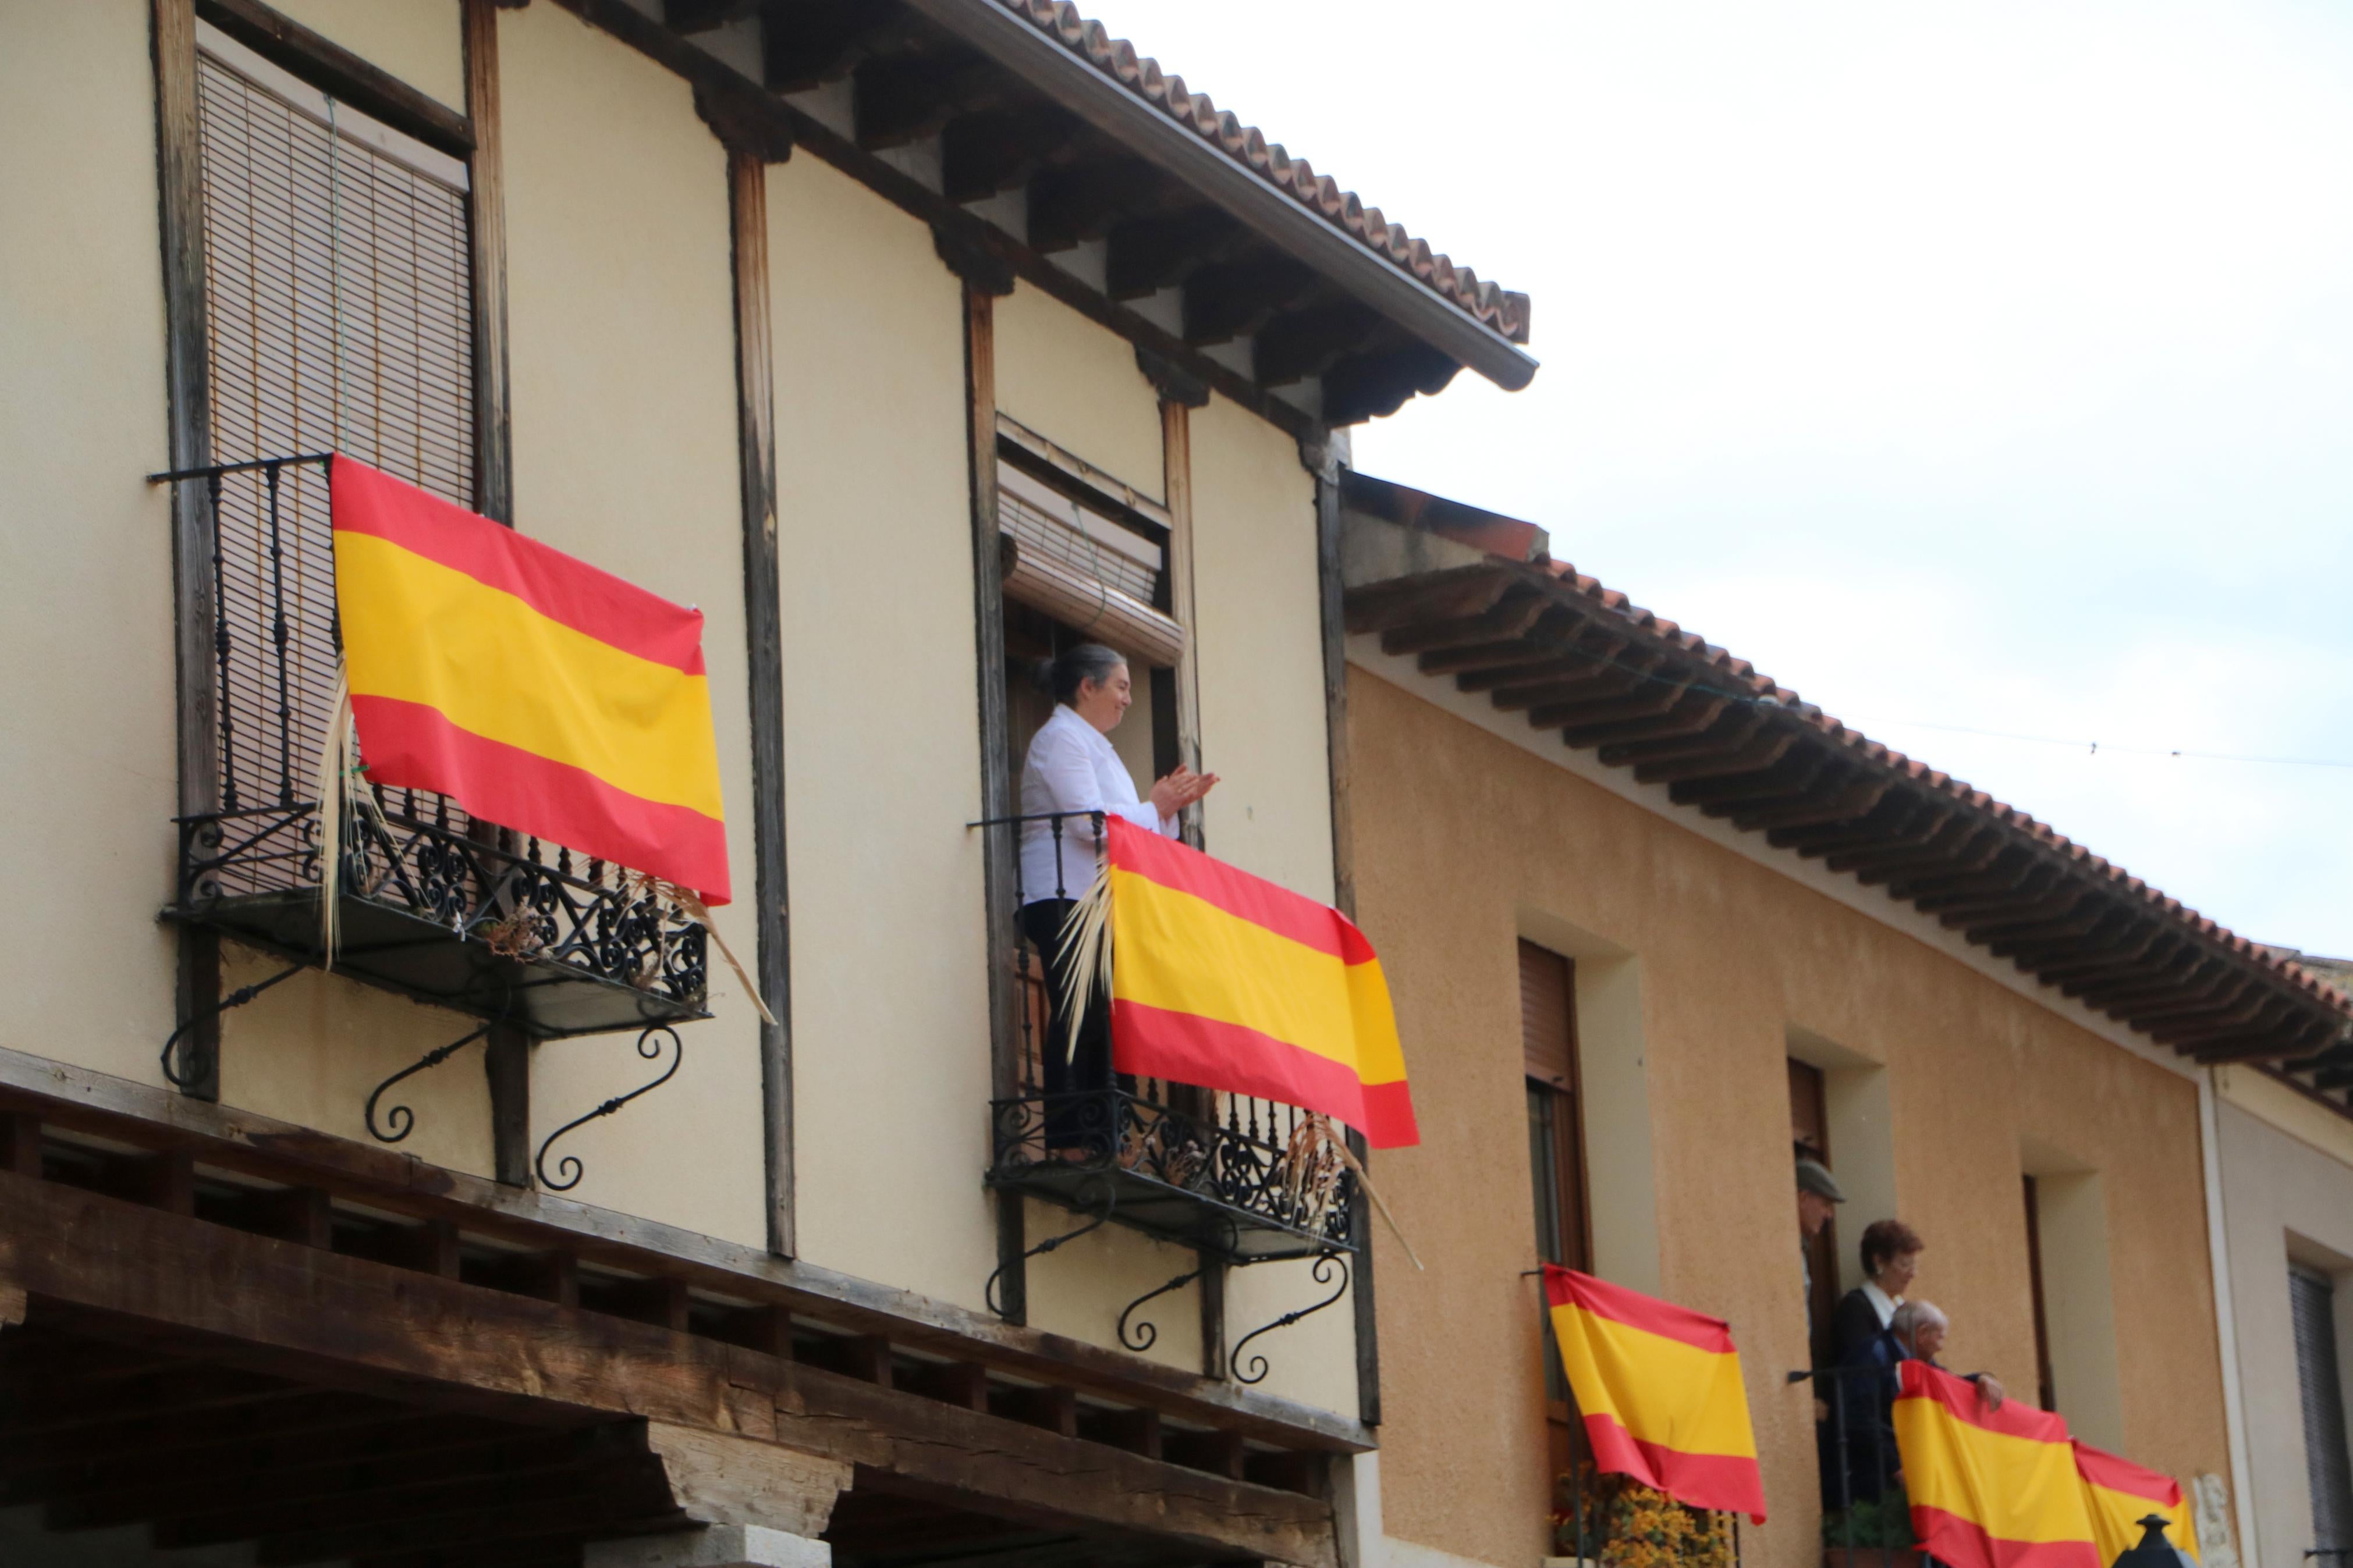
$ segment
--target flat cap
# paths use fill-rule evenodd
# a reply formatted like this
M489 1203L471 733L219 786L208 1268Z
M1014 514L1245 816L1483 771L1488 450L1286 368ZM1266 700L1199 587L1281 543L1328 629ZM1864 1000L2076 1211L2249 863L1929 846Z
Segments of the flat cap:
M1846 1196L1828 1168L1816 1160L1802 1159L1796 1162L1796 1184L1799 1191L1815 1193L1835 1203L1845 1203Z

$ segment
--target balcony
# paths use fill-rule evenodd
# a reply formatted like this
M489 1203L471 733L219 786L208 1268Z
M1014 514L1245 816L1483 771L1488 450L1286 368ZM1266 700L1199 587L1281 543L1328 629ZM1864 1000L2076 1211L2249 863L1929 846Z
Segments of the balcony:
M1051 1048L1046 960L1028 940L1016 935L1016 1093L992 1100L992 1157L986 1182L993 1189L1036 1197L1098 1223L1118 1224L1232 1265L1356 1252L1357 1183L1309 1125L1309 1113L1295 1105L1121 1074L1113 1085L1049 1095L1044 1086L1043 1052ZM1092 816L1099 840L1100 814L1057 814L1008 818L975 826L1012 830L1042 822L1059 847L1065 824ZM1058 892L1078 892L1093 875L1091 865L1057 868ZM1015 909L1024 902L1016 852Z
M322 837L316 763L331 713L339 651L325 458L300 456L161 475L195 493L198 528L182 530L182 570L210 658L183 674L184 765L209 766L209 808L179 817L176 889L164 919L216 931L301 966L325 961L322 939ZM471 818L443 796L363 785L342 824L334 973L543 1039L659 1026L706 1017L706 932L636 874Z

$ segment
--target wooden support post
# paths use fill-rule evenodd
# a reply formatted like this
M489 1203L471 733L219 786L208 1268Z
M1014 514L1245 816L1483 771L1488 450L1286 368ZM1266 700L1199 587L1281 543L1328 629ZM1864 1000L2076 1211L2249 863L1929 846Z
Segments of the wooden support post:
M979 817L1000 819L1012 813L1010 729L998 528L993 300L1012 290L1011 270L995 257L963 246L945 231L934 228L935 250L964 283L968 454L980 747ZM1003 1100L1019 1093L1020 1057L1013 926L1018 837L1008 825L981 829L989 1016L992 1047L991 1097ZM1008 1323L1026 1324L1026 1220L1021 1195L1003 1191L995 1194L1001 1314Z
M689 1329L689 1292L684 1279L676 1278L659 1277L628 1282L614 1289L613 1305L616 1314L677 1331L683 1332Z
M1065 1388L1045 1387L1041 1388L1013 1388L996 1391L991 1399L992 1411L1003 1417L1053 1432L1070 1438L1078 1435L1078 1406L1074 1391Z
M531 1041L522 1031L494 1026L487 1040L485 1060L491 1113L494 1173L499 1183L524 1188L532 1185L530 1083Z
M174 1215L190 1215L194 1214L194 1158L186 1150L172 1150L136 1159L126 1165L120 1186L123 1196Z
M739 456L754 854L755 982L777 1022L760 1025L767 1240L770 1252L789 1258L797 1249L789 988L789 908L786 858L780 573L773 388L773 345L767 250L766 162L757 151L730 143L728 153L738 389Z
M1169 1461L1233 1480L1242 1480L1246 1453L1242 1438L1237 1434L1222 1431L1198 1432L1170 1431L1162 1434L1162 1453Z
M459 1234L456 1226L448 1221L428 1220L407 1229L399 1237L394 1253L404 1266L444 1279L458 1279L460 1271Z
M1356 912L1354 879L1345 640L1341 555L1343 464L1336 435L1329 433L1320 444L1303 444L1302 454L1316 479L1318 560L1330 795L1335 907L1353 920ZM1357 1364L1358 1417L1368 1426L1378 1426L1381 1416L1374 1268L1367 1205L1360 1196L1353 1215L1353 1239L1357 1247L1351 1289ZM1350 1129L1347 1142L1359 1160L1369 1163L1368 1151L1361 1133Z
M1094 1441L1155 1459L1163 1458L1163 1433L1161 1417L1157 1410L1137 1409L1101 1412L1081 1420L1082 1435Z
M293 1187L250 1193L236 1202L238 1228L309 1247L326 1250L332 1247L332 1207L327 1193L318 1188Z
M211 462L206 271L202 206L201 136L193 0L153 0L153 47L156 79L170 467L178 471ZM215 522L207 486L196 479L173 486L174 572L176 618L178 805L184 817L218 809L217 699L214 643L216 604L212 556ZM177 942L176 1018L192 1021L179 1048L182 1092L205 1101L218 1100L220 957L218 935L206 928L181 926Z

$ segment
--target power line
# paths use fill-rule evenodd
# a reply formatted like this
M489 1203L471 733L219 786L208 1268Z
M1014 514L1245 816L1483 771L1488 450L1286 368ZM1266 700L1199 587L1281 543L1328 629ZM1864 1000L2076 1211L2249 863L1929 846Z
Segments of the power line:
M2104 751L2135 755L2219 761L2269 765L2353 769L2353 761L2241 754L2182 748L2147 747L2005 731L1911 720L1888 721L1889 728L1915 728L2082 750L2094 756Z

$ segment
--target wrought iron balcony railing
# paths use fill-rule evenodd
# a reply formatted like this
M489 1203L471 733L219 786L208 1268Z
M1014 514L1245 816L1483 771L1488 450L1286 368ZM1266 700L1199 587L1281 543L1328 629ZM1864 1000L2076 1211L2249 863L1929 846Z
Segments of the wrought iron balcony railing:
M1050 1093L1045 1084L1045 1055L1066 1048L1051 1033L1047 961L1025 934L1015 946L1019 1067L1016 1094L993 1100L990 1186L1038 1197L1085 1216L1092 1224L1117 1223L1231 1264L1344 1254L1357 1250L1357 1184L1305 1110L1275 1101L1131 1075ZM1035 815L976 826L1042 830L1055 847L1055 896L1077 898L1093 878L1093 857L1084 866L1064 865L1066 826L1101 846L1100 813ZM1016 908L1025 904L1016 853Z
M195 589L181 612L201 625L210 658L184 675L182 714L196 742L185 754L205 770L209 806L178 818L178 871L165 920L215 931L288 961L291 967L212 1006L216 1014L324 959L320 906L325 869L316 776L335 690L340 649L326 456L307 454L153 476L188 487L200 527L182 532L182 579ZM407 1135L403 1107L379 1126L375 1109L384 1089L500 1025L538 1039L636 1029L649 1061L672 1024L706 1016L706 931L638 874L473 818L436 794L362 785L346 804L340 833L333 972L484 1021L484 1027L390 1079L369 1102L369 1129L389 1142ZM174 1051L202 1015L183 1021L164 1051L165 1074L190 1086Z

